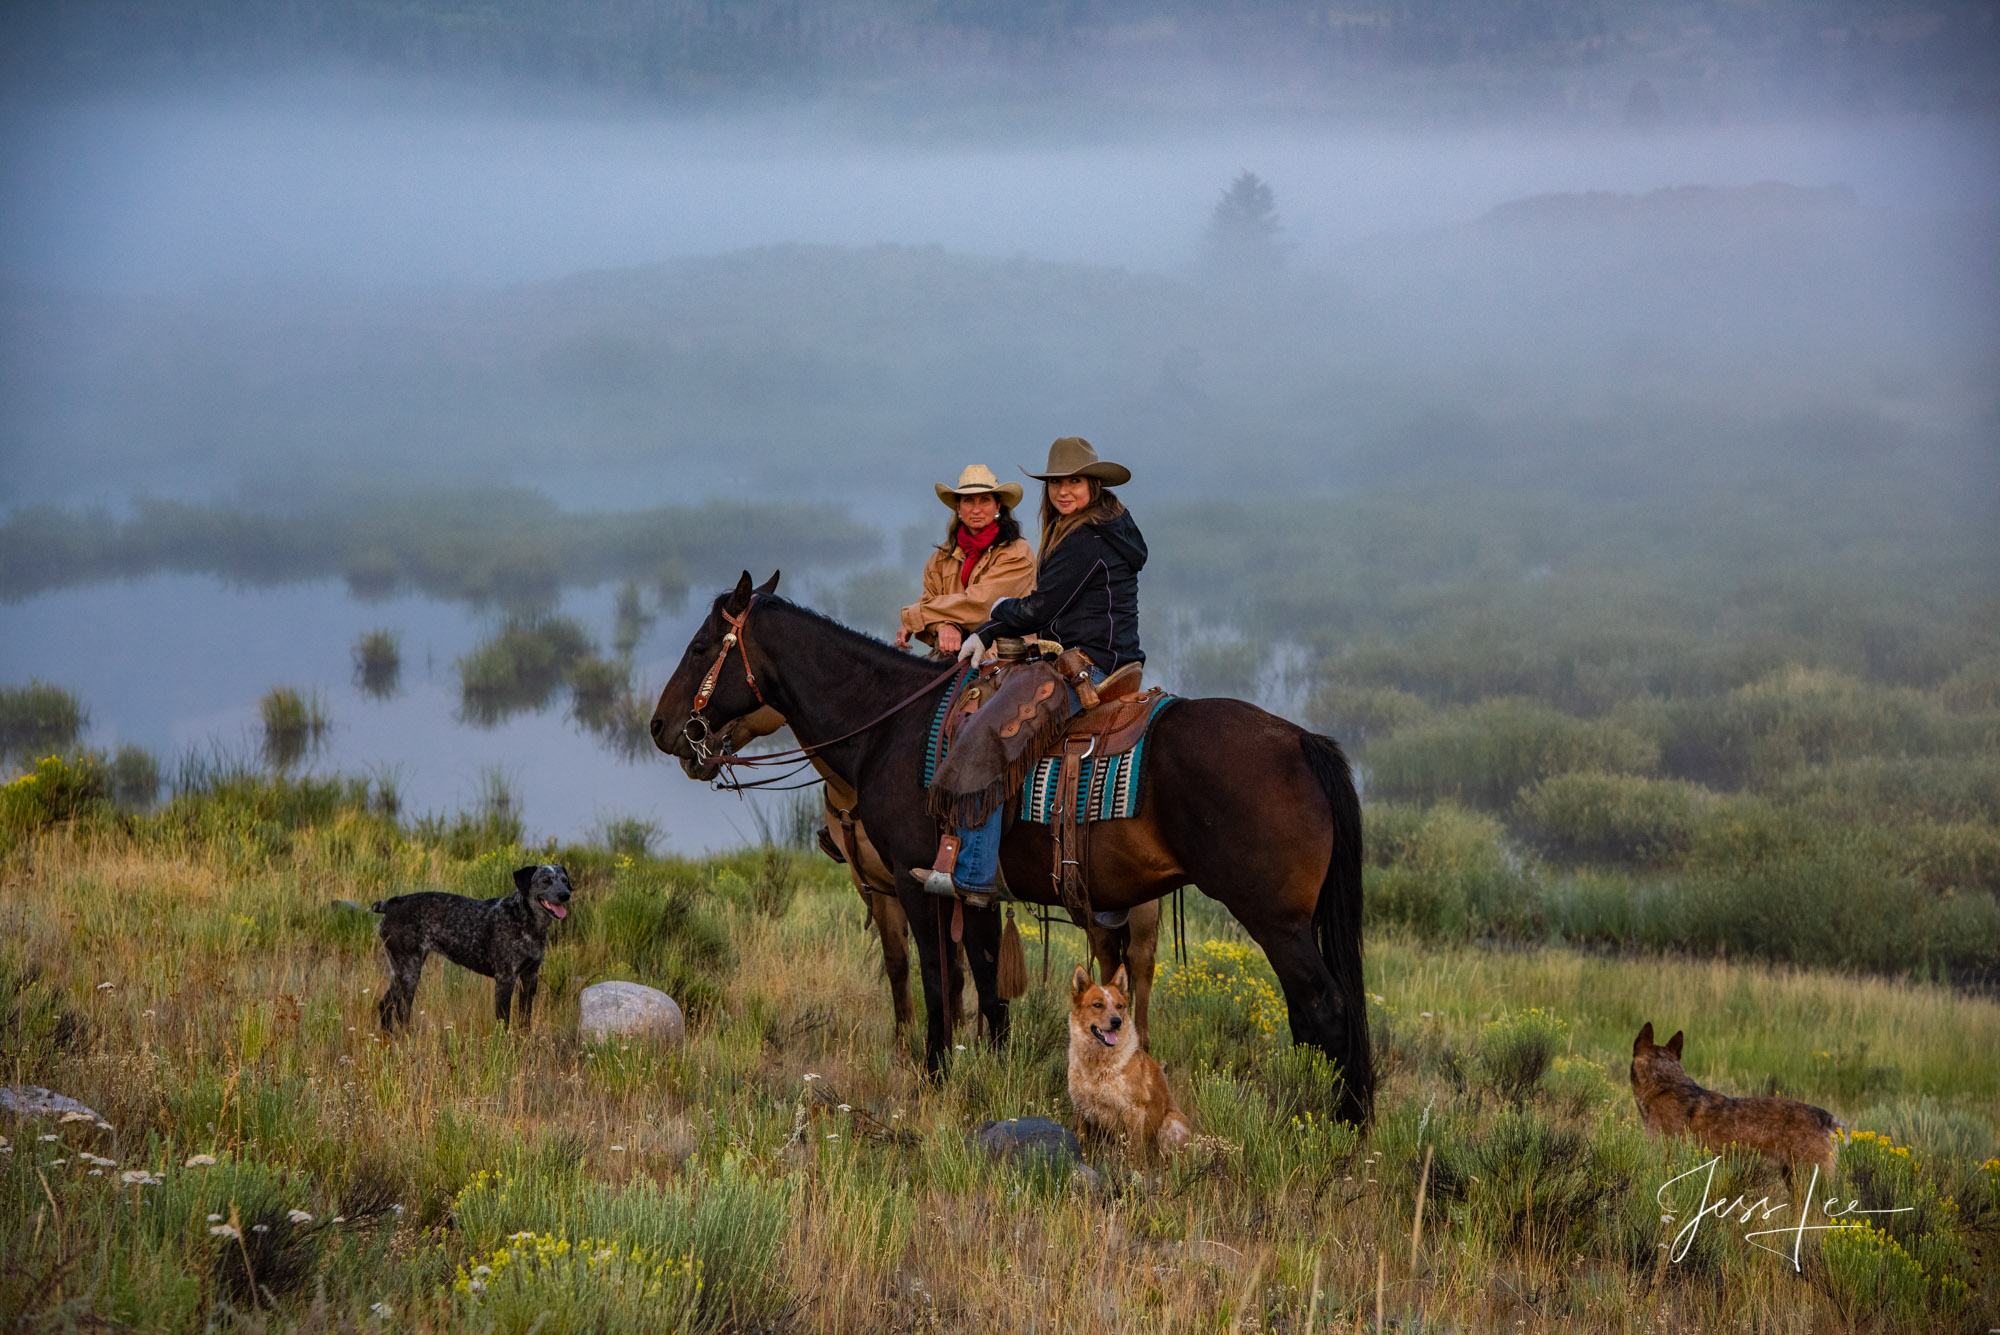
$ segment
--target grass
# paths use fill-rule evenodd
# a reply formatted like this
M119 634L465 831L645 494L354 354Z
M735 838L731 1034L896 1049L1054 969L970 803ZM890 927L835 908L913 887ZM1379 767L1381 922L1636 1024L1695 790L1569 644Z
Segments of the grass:
M372 698L385 699L394 695L400 683L401 661L401 639L394 630L379 628L365 633L357 639L353 649L354 673L357 686Z
M1108 1152L1100 1191L973 1158L963 1136L981 1118L1066 1114L1062 982L1082 943L1061 928L1049 983L1032 974L1006 1051L966 1040L946 1081L929 1083L891 1028L876 946L840 868L775 846L699 861L649 856L637 832L608 824L603 845L529 849L384 819L365 780L289 779L215 767L185 774L158 813L126 815L86 796L63 812L7 810L23 873L0 884L0 1006L9 1081L45 1084L92 1104L114 1127L19 1128L0 1164L0 1302L36 1328L123 1322L143 1329L716 1330L1371 1329L1377 1306L1403 1330L1983 1329L1995 1321L2000 1165L1994 1163L2000 1004L1937 985L1697 958L1638 958L1429 940L1392 925L1373 929L1367 971L1382 1077L1378 1121L1363 1133L1325 1121L1326 1063L1285 1045L1267 964L1213 904L1191 901L1189 969L1166 962L1154 1010L1155 1047L1203 1139L1173 1166L1136 1173ZM1660 1185L1707 1156L1643 1136L1624 1081L1632 1034L1645 1022L1688 1031L1688 1070L1707 1085L1812 1099L1871 1136L1846 1147L1842 1191L1913 1208L1875 1233L1804 1245L1804 1278L1711 1220L1679 1263L1661 1260ZM369 916L328 906L423 887L493 895L527 857L565 860L579 888L574 913L554 933L533 1032L495 1032L487 980L434 965L409 1036L385 1042L372 1026L382 967ZM686 1047L584 1046L574 1037L578 989L611 976L663 985L689 1009ZM1749 1161L1726 1160L1716 1188L1784 1198L1784 1184ZM1426 1180L1423 1233L1412 1242L1419 1176Z
M71 749L89 727L89 712L76 697L64 689L33 678L23 686L0 686L0 764L17 762Z
M277 769L288 769L320 748L330 725L323 699L317 692L307 694L289 686L274 686L260 699L258 707L263 730L262 751L267 762Z

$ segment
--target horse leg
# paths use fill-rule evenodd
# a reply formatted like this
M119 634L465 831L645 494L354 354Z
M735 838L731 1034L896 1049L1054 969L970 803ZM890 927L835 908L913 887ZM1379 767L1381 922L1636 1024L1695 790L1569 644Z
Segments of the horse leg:
M911 895L919 901L913 904L910 898L898 897L914 937L924 998L926 1024L925 1061L927 1073L934 1077L941 1075L951 1050L953 1017L947 1002L947 975L953 972L951 943L946 935L948 910L940 911L940 901L913 890Z
M1124 962L1132 988L1131 1006L1141 1048L1150 1052L1148 1020L1150 995L1153 984L1157 953L1162 901L1155 900L1131 910L1126 928L1127 938L1124 951Z
M997 986L998 949L1001 930L1001 911L995 908L969 909L965 911L964 955L971 972L979 1013L986 1019L986 1035L996 1045L1005 1044L1009 1031L1008 1003L999 997Z
M913 1019L913 1011L909 990L909 950L907 937L908 923L899 901L889 894L873 891L865 896L871 917L881 942L884 969L891 993L896 1034L900 1035L907 1031Z
M1255 941L1263 949L1277 977L1286 1000L1294 1043L1316 1046L1332 1060L1348 1049L1347 1036L1349 1025L1368 1025L1367 1014L1348 1015L1340 992L1317 947L1309 921L1295 924L1245 924ZM1365 1119L1366 1111L1350 1088L1342 1096L1340 1117L1358 1124Z

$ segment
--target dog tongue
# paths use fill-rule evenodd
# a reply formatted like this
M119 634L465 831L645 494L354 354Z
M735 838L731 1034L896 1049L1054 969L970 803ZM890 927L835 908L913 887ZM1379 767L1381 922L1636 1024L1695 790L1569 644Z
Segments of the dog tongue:
M1114 1031L1098 1031L1098 1035L1105 1046L1115 1046L1118 1040L1118 1034Z
M543 905L551 914L559 919L566 918L567 914L567 907L544 900Z

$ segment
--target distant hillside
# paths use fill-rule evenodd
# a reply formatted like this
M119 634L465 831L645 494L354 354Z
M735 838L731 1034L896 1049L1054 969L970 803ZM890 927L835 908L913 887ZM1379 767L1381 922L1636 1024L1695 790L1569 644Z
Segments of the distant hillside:
M137 301L9 291L0 313L0 482L13 497L66 499L79 485L205 494L248 475L297 477L358 467L573 487L585 473L663 488L658 500L711 492L866 493L872 478L948 472L970 457L1004 464L1072 431L1169 465L1152 479L1192 491L1257 485L1256 476L1311 477L1320 488L1464 456L1467 440L1558 442L1652 459L1696 424L1855 415L1968 441L1991 411L2000 228L1992 218L1926 219L1861 208L1842 191L1767 186L1522 200L1452 230L1380 239L1342 252L1334 271L1209 284L1097 266L969 257L935 248L780 246L515 287L392 295L249 290Z

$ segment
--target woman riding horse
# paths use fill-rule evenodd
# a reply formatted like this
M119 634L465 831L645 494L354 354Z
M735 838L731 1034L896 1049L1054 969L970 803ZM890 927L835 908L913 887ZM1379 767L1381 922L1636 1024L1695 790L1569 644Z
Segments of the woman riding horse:
M1087 673L1096 683L1126 664L1144 662L1137 621L1137 577L1148 556L1145 541L1129 511L1109 488L1130 481L1130 469L1099 458L1091 444L1078 436L1053 441L1044 473L1026 475L1044 483L1041 507L1042 542L1037 558L1033 590L1024 597L1004 598L993 606L990 617L959 646L959 658L978 662L994 636L1036 637L1079 651L1088 659ZM977 823L958 825L959 850L952 871L918 868L912 871L929 893L948 898L966 894L979 904L997 892L999 848L1006 805L1003 801ZM988 708L968 719L958 745L964 745L973 730L999 728L1006 723ZM1100 914L1106 928L1123 925L1123 913Z
M955 513L942 543L931 552L922 574L922 595L915 604L902 608L894 645L906 649L913 637L947 656L959 653L965 634L986 623L995 601L1028 593L1035 583L1033 554L1012 512L1024 493L1020 483L1001 484L988 467L974 463L963 470L955 487L933 484L939 499Z

